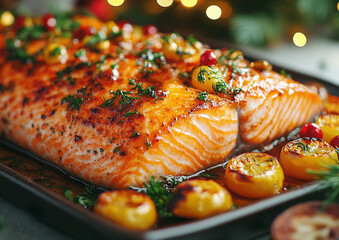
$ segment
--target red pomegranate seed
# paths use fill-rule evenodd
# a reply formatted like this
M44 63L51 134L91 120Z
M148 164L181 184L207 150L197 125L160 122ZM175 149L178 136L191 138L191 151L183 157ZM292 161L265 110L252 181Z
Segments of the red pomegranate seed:
M145 25L143 29L144 34L147 35L153 35L158 33L158 31L157 27L151 24L149 25Z
M209 66L214 65L216 64L217 60L216 56L212 50L206 50L201 56L200 61L201 65L205 65Z
M336 136L331 140L330 144L335 147L338 148L339 151L339 135L338 135Z
M321 129L317 124L313 123L306 123L302 128L300 132L301 137L319 138L322 138L323 136L322 130Z

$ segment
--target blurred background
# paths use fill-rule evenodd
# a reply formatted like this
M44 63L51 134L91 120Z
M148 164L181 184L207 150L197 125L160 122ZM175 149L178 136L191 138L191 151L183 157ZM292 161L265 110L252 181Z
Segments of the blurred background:
M192 34L200 40L212 39L234 44L248 55L268 60L283 67L305 73L339 84L339 0L334 0L0 0L0 24L7 9L17 15L40 15L48 12L81 11L87 11L104 20L127 20L137 25L154 24L163 32L177 31L184 35Z
M57 0L0 0L0 8L12 11L16 14L39 15L47 12L68 11L75 9L86 9L100 18L107 20L128 20L133 23L142 25L151 23L156 24L162 31L175 31L188 30L207 36L246 45L263 46L273 46L284 41L292 41L298 46L304 45L309 37L320 35L339 40L339 2L334 0L207 0Z

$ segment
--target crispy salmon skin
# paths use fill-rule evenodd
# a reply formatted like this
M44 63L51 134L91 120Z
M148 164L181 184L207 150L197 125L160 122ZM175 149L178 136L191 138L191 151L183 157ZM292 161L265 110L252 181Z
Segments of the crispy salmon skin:
M2 30L0 37L0 126L1 136L27 149L62 168L75 176L95 184L112 188L124 188L130 186L140 186L153 176L172 175L189 175L223 161L236 148L238 139L249 143L258 144L271 140L312 119L321 109L321 101L315 93L298 83L271 71L257 71L242 59L225 58L224 51L216 55L221 59L216 66L223 72L225 83L223 92L208 93L192 87L190 72L199 65L200 57L206 47L198 41L188 41L177 34L141 34L140 27L134 25L134 31L89 17L79 16L58 16L56 29L46 28L38 17L34 26L15 26ZM64 17L69 25L58 25L58 19ZM233 64L238 64L239 70L229 68ZM282 120L287 126L281 126Z

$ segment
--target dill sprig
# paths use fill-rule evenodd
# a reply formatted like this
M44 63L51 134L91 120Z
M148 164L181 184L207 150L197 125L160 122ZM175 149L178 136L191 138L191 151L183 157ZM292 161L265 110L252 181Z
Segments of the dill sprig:
M339 165L335 165L334 164L330 165L322 166L327 169L322 171L307 170L308 173L313 174L318 177L318 181L320 185L320 187L327 189L326 196L326 201L325 199L323 208L326 208L330 203L339 201Z
M129 92L122 90L118 89L117 91L112 91L109 93L113 95L113 97L107 100L104 97L104 103L101 104L100 107L104 107L102 108L114 106L114 103L115 105L117 99L120 98L118 102L122 109L123 110L128 106L133 104L133 101L141 98L136 97L132 97L131 94L133 94L133 92ZM115 106L118 107L118 106L119 105Z
M167 178L163 177L159 179L157 179L153 176L152 176L149 183L144 183L144 185L146 189L146 193L153 201L157 209L158 213L160 217L165 218L173 217L173 213L169 210L169 204L172 199L174 195L174 188L181 182L187 180L185 179L179 180L175 178L165 179Z
M62 98L61 103L62 104L67 103L67 108L71 110L71 111L76 110L80 110L80 106L85 103L85 101L83 97L79 97L75 95L67 95L66 97Z
M73 202L78 204L85 208L90 208L91 210L94 206L98 197L101 192L97 189L93 187L85 187L85 192L79 194L75 197L73 197L73 192L69 189L65 189L64 194L65 197Z

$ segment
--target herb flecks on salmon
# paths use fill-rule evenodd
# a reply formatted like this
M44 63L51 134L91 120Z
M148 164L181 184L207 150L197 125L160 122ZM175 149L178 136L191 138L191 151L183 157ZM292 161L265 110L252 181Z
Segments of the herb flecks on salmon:
M215 50L218 59L215 67L221 71L222 81L211 94L192 87L191 71L199 65L204 46L192 36L185 39L177 33L146 35L125 32L120 29L109 28L108 24L91 17L71 14L55 16L56 25L52 27L41 25L11 27L0 30L0 120L0 130L4 137L66 170L71 174L92 183L113 188L122 188L130 186L140 186L152 176L166 176L189 175L223 161L236 147L239 133L243 142L258 144L277 138L314 117L321 109L321 101L316 94L303 85L270 70L260 71L251 67L238 51Z

